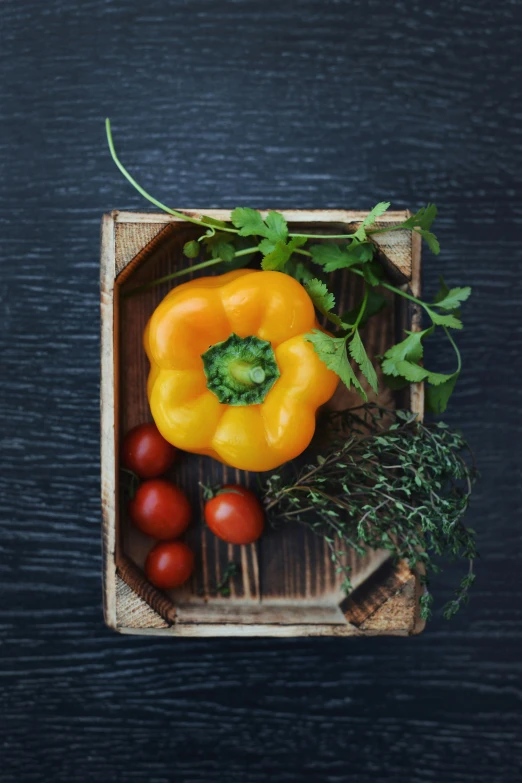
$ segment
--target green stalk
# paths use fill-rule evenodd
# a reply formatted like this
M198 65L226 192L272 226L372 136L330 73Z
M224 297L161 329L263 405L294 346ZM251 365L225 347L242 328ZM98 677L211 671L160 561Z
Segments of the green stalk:
M183 268L177 271L134 288L124 294L125 298L141 293L168 281L217 264L223 262L223 259L219 258L210 259L191 266ZM236 252L234 257L244 256L258 251L258 247L244 249Z
M295 233L289 233L288 236L292 238L293 237L304 237L308 239L349 239L353 238L354 234L350 234L334 235L330 234L326 235L312 234L305 234L301 232ZM294 252L298 252L297 250Z
M352 328L354 333L356 331L362 319L363 315L365 311L369 293L369 289L368 284L365 284L365 291L362 304L355 323Z
M457 357L457 368L456 373L460 374L461 369L462 365L461 355L456 343L450 333L449 328L443 325L443 329L454 350Z
M429 313L429 306L421 300L394 286L390 284L386 283L380 283L380 285L388 290L409 300L419 305Z
M395 230L399 230L404 228L403 224L398 224L396 225L383 227L383 228L368 229L365 234L371 234L386 233ZM405 229L408 230L415 230L413 229Z
M346 234L336 235L330 234L326 235L314 234L306 234L299 232L297 233L289 233L288 237L305 237L308 239L353 239L355 235L355 232L351 234ZM365 229L366 235L381 233L385 233L391 231L401 229L403 228L403 224L397 224L399 225L387 226L383 228L373 229L369 228ZM407 229L411 231L415 229Z
M114 145L109 117L106 119L106 134L109 147L112 158L118 168L124 176L142 196L163 211L187 222L207 228L212 226L199 219L191 217L183 213L170 208L155 198L142 188L122 164L117 155ZM240 232L236 229L225 227L220 227L220 230L238 234Z

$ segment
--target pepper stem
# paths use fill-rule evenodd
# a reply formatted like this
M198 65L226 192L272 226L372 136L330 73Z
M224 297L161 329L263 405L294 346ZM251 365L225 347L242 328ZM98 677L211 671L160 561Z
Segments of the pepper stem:
M239 361L229 364L229 371L236 380L248 386L252 386L260 384L264 382L266 374L263 368L259 365L253 366L246 362Z
M240 337L232 333L227 340L213 345L202 356L203 364L209 390L213 392L221 403L236 406L261 404L280 375L274 352L270 343L255 336Z

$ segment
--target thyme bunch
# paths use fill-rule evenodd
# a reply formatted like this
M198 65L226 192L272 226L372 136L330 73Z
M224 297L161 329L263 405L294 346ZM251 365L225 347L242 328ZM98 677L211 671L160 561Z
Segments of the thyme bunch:
M411 570L418 574L425 588L420 607L421 617L427 620L431 616L432 595L428 589L429 577L440 570L438 558L469 560L469 569L462 579L453 599L444 608L444 616L449 619L467 602L469 589L474 582L473 559L478 556L474 531L464 525L462 520L469 503L472 487L477 475L469 448L460 434L441 422L423 424L411 412L386 410L374 403L332 414L330 423L338 437L327 451L292 475L288 469L271 474L262 486L265 508L273 523L299 521L327 541L337 571L344 574L343 588L348 593L352 588L346 557L348 549L363 557L368 549L389 551L395 559L406 560Z

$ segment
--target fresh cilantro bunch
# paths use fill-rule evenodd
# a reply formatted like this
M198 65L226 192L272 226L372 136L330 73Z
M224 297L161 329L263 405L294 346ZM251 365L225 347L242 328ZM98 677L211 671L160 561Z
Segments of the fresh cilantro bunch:
M286 272L303 281L316 309L332 323L336 331L330 336L316 329L306 336L325 365L337 374L349 389L352 385L366 402L367 395L355 371L355 365L374 391L378 393L378 381L376 371L365 349L360 332L367 320L386 305L386 297L376 289L383 288L418 304L429 317L430 325L420 332L408 332L404 340L387 350L382 360L382 370L389 384L395 386L427 381L426 403L429 410L441 414L445 409L461 370L461 356L449 330L462 329L462 323L458 316L458 307L472 293L469 287L449 289L441 278L441 287L433 302L429 304L390 284L384 278L384 270L375 257L376 247L371 235L392 230L410 230L419 234L434 253L440 252L439 242L430 229L437 213L436 205L430 204L394 227L374 228L376 221L390 206L389 202L381 202L374 207L353 234L326 237L332 242L304 246L318 235L291 234L283 215L270 211L264 221L259 212L245 208L236 208L231 215L232 224L239 229L239 235L261 238L256 248L263 256L261 268ZM364 278L365 293L358 309L341 314L335 313L335 298L322 277L313 276L310 264L320 266L325 275L345 268ZM455 351L457 362L455 371L447 374L430 371L422 366L423 340L434 332L437 327L441 327ZM306 257L306 262L296 263L295 256Z
M453 336L454 331L462 329L458 308L470 295L471 289L467 287L449 289L443 281L433 302L428 303L413 296L408 290L394 286L386 280L384 269L376 258L376 245L372 238L376 234L399 230L409 230L420 235L435 255L440 251L439 242L430 229L437 214L436 205L429 204L397 225L376 227L377 220L389 209L390 202L381 202L372 209L356 230L349 234L327 235L292 233L283 215L275 211L268 212L265 218L256 210L240 206L232 211L230 223L206 216L195 218L170 208L147 193L124 168L115 153L109 119L105 127L111 154L120 171L143 196L165 212L205 229L199 238L186 243L183 250L188 258L198 259L203 252L208 258L139 288L135 292L183 275L219 264L228 270L247 265L256 254L261 254L261 269L280 271L291 275L304 284L316 308L333 326L333 335L315 329L306 336L323 363L338 375L348 388L354 387L364 401L368 398L359 376L364 377L374 392L378 392L377 370L366 352L360 331L368 319L380 311L388 303L383 289L417 304L425 312L428 322L426 328L417 332L408 332L402 341L388 349L382 358L382 370L386 382L396 388L423 381L427 384L426 403L428 409L438 414L444 411L461 371L461 357ZM327 289L326 276L336 270L345 270L364 279L364 296L355 310L342 313L335 313L335 296ZM443 331L455 352L457 368L449 374L434 372L423 367L424 340L438 330Z

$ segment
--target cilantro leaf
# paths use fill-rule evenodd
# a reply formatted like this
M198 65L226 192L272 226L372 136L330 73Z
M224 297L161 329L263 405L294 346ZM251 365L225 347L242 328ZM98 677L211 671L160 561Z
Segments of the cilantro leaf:
M452 378L452 375L432 372L414 362L406 360L401 360L396 362L395 367L399 377L403 378L410 383L418 383L425 380L430 384L435 387L443 385Z
M435 303L439 307L445 310L455 310L463 302L467 300L471 293L471 288L467 286L467 287L448 289L446 290L445 295L440 298L436 299Z
M346 349L347 339L346 337L337 338L326 334L318 330L314 330L304 336L306 340L312 343L315 351L323 363L331 370L336 373L347 387L349 390L353 384L365 402L368 397L356 376L354 371L349 362Z
M405 229L414 231L420 235L427 243L432 252L436 255L440 252L440 245L435 235L429 230L437 214L437 207L433 204L428 204L427 206L420 209L401 223L396 225L371 231L367 233L381 233L394 230L401 230Z
M434 386L438 386L442 385L448 381L454 374L446 374L427 371L426 379L430 385Z
M384 355L382 366L388 385L394 386L393 380L390 384L391 378L402 378L411 383L426 381L431 385L429 389L436 389L440 391L425 391L430 394L434 405L439 403L445 407L454 386L453 375L432 372L423 367L419 363L423 355L423 338L434 331L434 326L420 332L410 332L405 340L389 349Z
M264 237L270 240L275 244L279 242L285 242L288 236L288 228L286 220L280 213L272 211L268 213L265 221L257 210L237 207L231 214L231 220L234 226L239 229L239 236L257 236Z
M365 263L372 260L374 255L375 249L375 245L371 242L356 242L354 241L349 247L350 254L355 255L358 259L360 263Z
M277 241L272 250L264 257L261 265L263 270L267 271L278 270L284 267L284 266L291 256L292 251L284 241Z
M231 221L236 228L240 229L239 232L241 236L251 236L253 235L266 236L266 226L263 221L261 214L255 209L236 207L231 214Z
M359 333L358 329L356 329L353 336L348 345L350 354L359 366L362 373L369 383L372 389L377 393L378 391L378 379L374 367L369 358Z
M325 283L317 278L313 278L305 284L305 288L311 299L315 307L333 323L337 326L343 325L340 317L331 312L335 306L335 298L333 293L329 292Z
M314 278L305 284L305 288L314 305L321 313L325 314L331 312L335 306L335 297L333 293L328 290L326 284L317 278Z
M276 248L276 243L269 239L265 238L266 239L262 239L258 246L259 251L265 256L272 252Z
M434 324L441 326L445 326L449 328L458 329L462 329L463 325L461 321L452 314L441 314L426 306L426 309Z
M399 376L403 376L397 366L399 362L406 360L417 364L423 356L423 338L433 332L433 326L425 330L417 332L407 332L408 336L404 340L388 349L384 355L384 359L382 363L382 370L386 375Z
M450 397L454 389L459 376L459 372L457 372L450 376L449 376L445 382L437 386L428 386L425 395L426 409L431 412L436 414L443 413L446 409Z
M215 244L212 249L212 256L215 258L219 257L226 262L230 262L234 259L235 255L235 251L234 247L231 243L224 240L221 240Z
M426 370L418 364L407 360L400 360L395 363L394 370L394 374L406 379L410 383L417 383L423 381L428 376L428 371Z
M334 271L337 269L348 267L358 263L358 259L354 256L349 255L347 251L342 249L339 245L331 243L326 244L313 245L308 249L312 255L313 262L324 267L326 272Z
M438 212L437 208L435 204L428 203L428 204L425 208L421 208L417 213L415 217L418 224L421 229L425 230L429 230L434 221L436 217Z
M313 245L309 248L314 262L324 267L325 272L329 273L344 268L348 268L359 263L365 263L369 261L373 258L374 246L372 242L361 242L354 240L350 245L343 247L333 243L317 245Z
M288 228L287 223L282 214L271 210L267 215L265 222L270 233L265 235L270 238L276 239L285 239L288 235Z
M294 237L287 244L283 241L277 241L273 249L266 255L264 257L261 265L263 270L268 271L281 270L289 259L296 248L302 245L306 242L306 238L302 237Z
M460 301L465 301L469 296L471 292L471 288L467 287L460 289L450 289L447 285L442 276L439 277L440 283L439 289L434 298L434 304L441 307L443 309L451 309L452 315L458 318L460 317L461 313L457 306ZM455 295L455 302L452 301ZM451 290L451 298L449 295Z
M437 215L437 207L433 204L429 203L426 207L422 207L415 214L411 216L401 224L401 227L409 229L420 228L418 229L429 231Z
M374 224L377 218L386 212L390 206L390 202L380 202L370 211L357 230L354 235L358 239L362 241L366 238L366 233L365 229Z
M401 224L401 227L416 231L426 242L431 251L437 256L440 251L440 245L435 235L429 230L437 215L437 207L433 204L429 204L421 209L416 213Z
M416 233L420 234L425 241L432 252L437 256L440 252L440 245L435 235L431 232L426 230L420 229L415 229Z
M230 235L226 233L218 231L210 235L203 237L202 241L210 252L212 258L221 258L224 262L231 262L235 255L235 248L233 244Z

